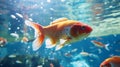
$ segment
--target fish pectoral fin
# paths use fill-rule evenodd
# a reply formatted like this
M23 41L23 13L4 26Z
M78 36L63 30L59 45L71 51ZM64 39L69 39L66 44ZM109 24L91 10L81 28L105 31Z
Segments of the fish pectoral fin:
M33 42L33 46L32 44L33 51L34 51L38 50L41 46L44 40L44 35L40 35L40 36L36 38Z
M48 39L50 38L46 39L45 44L46 42L46 48L52 48L56 46L56 40L52 39Z
M55 50L57 50L55 51L59 50L65 46L68 41L69 40L60 39L60 45L57 45Z
M59 44L61 45L57 45L55 49L55 51L59 50L64 47L65 44Z

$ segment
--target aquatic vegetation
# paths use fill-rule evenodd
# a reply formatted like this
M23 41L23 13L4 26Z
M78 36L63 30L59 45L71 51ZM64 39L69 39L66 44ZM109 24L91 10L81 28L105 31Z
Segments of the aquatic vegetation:
M86 62L82 60L83 61L78 61L72 62L70 63L74 66L72 67L90 67Z
M0 61L0 66L3 67L9 67L7 66L12 67L17 67L15 66L24 67L40 67L38 66L47 67L51 67L52 64L54 67L60 67L59 61L57 59L53 60L50 60L50 59L37 56L27 55L20 55L12 54L14 55L9 55L5 57L5 58Z

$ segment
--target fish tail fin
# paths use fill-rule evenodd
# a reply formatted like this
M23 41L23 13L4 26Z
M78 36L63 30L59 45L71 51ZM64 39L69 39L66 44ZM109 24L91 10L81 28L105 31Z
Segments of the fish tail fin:
M35 31L35 41L34 39L32 47L34 51L38 50L41 46L43 42L45 37L43 31L43 29L41 25L30 21L29 20L25 20L25 24L28 26L32 27Z
M110 49L107 47L111 44L106 44L105 47L105 49L109 51Z

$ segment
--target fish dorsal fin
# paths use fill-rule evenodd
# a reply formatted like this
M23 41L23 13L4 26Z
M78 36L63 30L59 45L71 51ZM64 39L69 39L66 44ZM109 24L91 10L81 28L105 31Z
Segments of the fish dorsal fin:
M69 19L62 17L64 18L59 18L50 23L51 24L55 24L60 22L67 21Z
M120 56L114 56L111 58L120 59Z

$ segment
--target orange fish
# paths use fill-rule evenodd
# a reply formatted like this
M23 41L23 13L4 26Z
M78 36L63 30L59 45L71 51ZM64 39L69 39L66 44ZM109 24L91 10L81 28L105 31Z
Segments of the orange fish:
M27 43L29 41L27 37L24 36L21 41L22 42Z
M94 40L90 41L96 46L106 48L104 49L109 50L108 46L110 45L108 44L104 44L101 42Z
M33 42L33 43L32 47L34 51L38 50L41 46L45 38L47 38L46 41L46 48L51 48L55 46L56 46L56 50L58 50L62 48L64 46L70 43L78 41L86 37L91 33L92 29L91 27L86 24L82 23L78 21L73 20L69 20L66 18L61 18L59 19L58 19L50 23L50 25L46 26L42 26L39 24L34 22L28 21L30 20L25 20L25 24L31 27L35 30L35 38L36 38Z
M7 41L5 38L1 37L0 38L0 45L1 47L6 46L4 45L8 42Z
M110 58L108 58L100 64L100 67L120 67L120 56L114 56Z
M50 67L54 67L54 64L52 63L50 63Z

